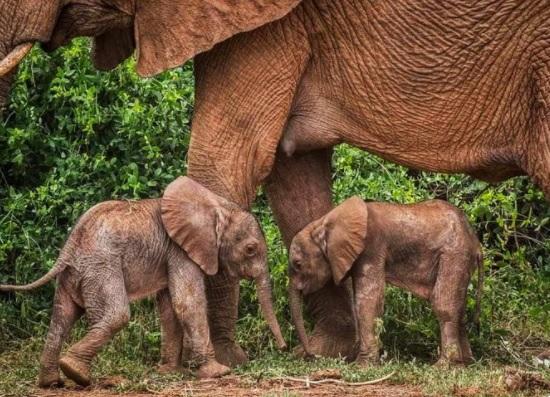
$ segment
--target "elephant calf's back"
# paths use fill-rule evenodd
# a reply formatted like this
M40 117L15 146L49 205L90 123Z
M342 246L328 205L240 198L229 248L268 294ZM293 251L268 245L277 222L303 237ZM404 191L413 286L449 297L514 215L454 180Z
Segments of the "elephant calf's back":
M128 294L132 297L134 291L141 291L140 295L150 295L149 289L157 290L161 287L157 285L146 286L152 280L159 280L166 285L166 259L170 251L174 246L163 227L160 215L160 200L149 200L131 201L107 201L96 205L86 212L77 223L64 248L62 254L75 267L85 274L92 274L102 268L106 271L121 272L124 276Z

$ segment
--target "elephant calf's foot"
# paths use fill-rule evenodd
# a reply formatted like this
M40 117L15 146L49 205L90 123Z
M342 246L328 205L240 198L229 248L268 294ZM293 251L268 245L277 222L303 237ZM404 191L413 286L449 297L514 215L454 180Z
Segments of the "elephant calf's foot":
M59 360L59 364L61 369L66 376L78 384L82 386L87 386L91 384L90 370L89 365L69 355L66 355Z
M215 360L211 360L201 366L197 371L196 376L201 379L208 378L214 378L221 377L230 373L231 369L224 365L219 363Z
M39 387L44 388L57 387L61 387L65 384L64 383L60 376L58 371L53 371L55 372L48 372L40 373L39 377L38 382Z
M214 343L214 347L216 360L220 363L230 367L233 367L247 363L248 359L247 355L243 349L239 345L234 342L224 342L222 343Z

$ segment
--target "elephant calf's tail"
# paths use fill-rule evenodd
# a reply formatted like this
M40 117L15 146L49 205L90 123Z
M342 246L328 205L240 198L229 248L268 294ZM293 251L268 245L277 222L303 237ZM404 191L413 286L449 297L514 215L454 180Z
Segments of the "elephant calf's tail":
M480 250L476 256L478 275L476 293L476 297L475 310L473 320L475 326L478 334L480 333L480 322L481 302L483 286L484 279L483 256Z
M44 285L52 280L60 273L66 268L66 263L58 261L54 267L47 273L39 279L29 284L25 285L0 285L0 292L4 292L19 291L24 292L29 291Z

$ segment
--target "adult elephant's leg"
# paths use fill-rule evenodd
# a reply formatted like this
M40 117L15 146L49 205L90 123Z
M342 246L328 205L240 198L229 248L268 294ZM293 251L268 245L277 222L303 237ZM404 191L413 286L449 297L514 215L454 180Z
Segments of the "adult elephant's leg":
M539 74L538 79L539 98L535 106L534 113L536 137L530 149L526 151L528 158L528 173L536 184L541 188L545 195L547 201L550 206L550 51L548 51L544 66L538 69ZM544 360L550 359L550 347L538 355L539 359Z
M540 105L540 109L536 110L537 124L537 137L530 147L526 152L528 173L532 179L541 189L544 193L547 201L550 203L550 91L548 97L548 109L544 106Z
M274 167L266 183L266 189L271 206L287 247L296 233L311 221L324 215L332 208L331 187L331 170L330 166L332 150L321 150L291 157L279 154L276 159ZM321 290L306 297L306 303L307 309L313 318L315 325L310 340L310 346L312 353L331 357L344 356L351 360L355 358L356 349L354 324L350 306L351 299L346 288L336 286L331 283Z
M536 70L535 76L537 97L533 105L531 117L533 129L533 134L528 143L527 150L522 150L523 159L527 166L527 171L533 180L544 192L547 200L550 202L550 50L544 51L535 58Z
M214 49L195 58L196 98L188 160L188 175L215 193L232 201L244 208L249 208L256 197L256 189L270 173L274 160L277 146L286 123L297 87L309 58L307 35L300 29L301 21L286 18L242 35L238 35L218 45ZM207 292L210 328L217 359L220 363L234 365L246 361L246 353L235 343L235 331L238 309L239 283L222 273L207 279Z

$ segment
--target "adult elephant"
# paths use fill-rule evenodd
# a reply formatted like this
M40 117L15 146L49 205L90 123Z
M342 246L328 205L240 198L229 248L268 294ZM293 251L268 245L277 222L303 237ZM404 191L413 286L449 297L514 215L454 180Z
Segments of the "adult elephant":
M57 1L3 0L16 8L3 8L25 21L0 47L0 51L18 50L4 62L4 72L18 62L26 48L18 44L42 40L52 50L77 35L95 36L92 56L98 69L111 69L137 49L137 71L146 77L175 66L203 51L196 59L196 103L189 154L189 175L216 193L249 208L259 185L264 184L286 244L300 228L331 209L330 168L331 147L346 142L398 163L422 170L469 174L492 182L527 173L550 196L550 5L548 0L378 0L229 1L209 0L73 0ZM316 323L310 343L313 354L353 356L354 333L346 291L331 285L309 298L308 307ZM241 362L246 357L234 342L238 286L221 279L212 279L209 286L212 325L216 347L224 362ZM1 25L0 31L12 31Z

